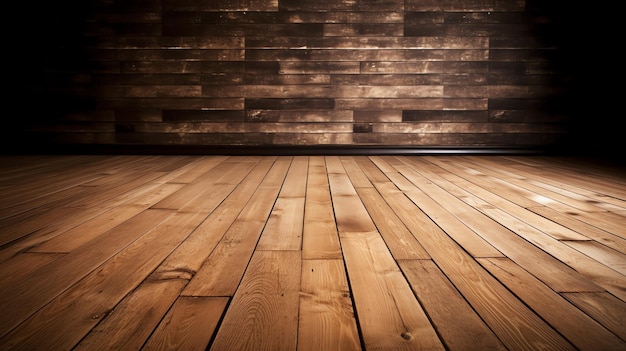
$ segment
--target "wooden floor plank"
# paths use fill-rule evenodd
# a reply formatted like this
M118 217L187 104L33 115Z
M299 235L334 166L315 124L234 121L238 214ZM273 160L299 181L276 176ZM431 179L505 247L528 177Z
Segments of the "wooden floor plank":
M520 169L516 169L514 174L518 174L528 183L538 187L546 189L553 193L561 194L564 196L587 202L594 205L609 211L616 208L622 209L626 209L626 199L619 198L578 187L572 187L566 182L552 181L548 178L542 176L532 172L526 172ZM499 173L512 174L511 172L501 167L498 167L499 163L495 163L493 169ZM606 177L607 173L599 175L599 177ZM491 160L482 160L489 163ZM549 163L546 167L550 167Z
M102 321L92 328L89 332L72 350L83 350L87 351L96 350L139 350L171 307L171 299L175 300L183 289L187 281L183 279L170 279L164 280L148 279L121 301L110 313L101 317Z
M151 183L164 175L164 172L148 171L142 171L131 175L124 173L118 173L106 177L108 184L96 185L84 184L89 189L79 194L82 195L62 205L68 207L77 207L88 208L100 205L116 197L122 196L126 193L135 189L140 186Z
M24 226L17 226L15 232L11 231L9 233L18 233L17 237L14 241L0 249L0 262L4 262L19 253L29 250L37 251L41 249L42 243L46 243L58 236L74 230L78 227L89 227L96 228L95 232L88 232L84 238L80 237L84 231L77 231L78 238L70 235L75 240L74 244L87 242L91 238L95 237L103 228L111 228L120 222L115 216L110 217L113 223L102 222L103 227L92 226L93 222L102 220L101 216L119 212L114 205L109 207L96 207L87 209L77 208L63 208L53 209L50 214L43 214L25 222L20 223ZM130 198L128 203L121 203L117 205L121 207L127 206L136 210L148 208L159 199L178 189L181 185L175 184L166 184L156 187L149 186L149 191L141 191L141 199ZM61 251L69 251L70 242L59 240L60 247L52 250ZM40 218L55 215L55 219L45 224ZM132 211L121 216L132 215ZM41 252L51 252L44 248ZM38 229L31 232L34 227Z
M527 200L525 196L519 194L519 188L504 185L505 182L500 182L500 186L493 186L495 182L493 178L489 180L478 174L474 174L471 182L463 177L462 168L455 164L450 166L451 162L445 162L432 158L428 158L427 161L434 162L439 166L448 168L449 171L446 177L448 180L476 196L488 204L485 208L495 207L515 216L520 220L559 240L585 240L589 239L578 233L524 209L540 204L534 201Z
M336 167L337 173L329 174L329 181L344 258L362 333L364 346L368 350L409 350L422 349L435 350L444 348L428 318L413 294L369 214L353 186L347 173L340 173L342 168Z
M586 192L583 194L576 193L559 187L555 185L548 184L538 180L531 179L527 179L528 183L542 189L546 189L553 193L561 194L564 196L593 204L593 205L606 211L622 211L626 210L626 200L592 192Z
M237 171L238 165L231 163L222 163L217 164L199 177L195 181L186 184L178 191L168 196L152 206L152 208L171 209L175 210L184 206L188 203L210 192L212 185L224 180L233 172Z
M377 232L377 229L369 214L363 205L347 174L343 173L329 174L329 183L331 190L331 197L335 214L337 226L340 235L351 233L360 233Z
M170 155L28 155L0 157L0 347L4 350L258 350L508 350L626 350L626 173L623 168L579 159L533 155L319 155L288 156Z
M269 169L270 164L262 163L248 174L247 169L255 164L251 163L245 167L240 167L241 173L250 179L246 186L239 187L230 194L230 188L239 185L236 177L232 184L223 187L222 196L230 195L223 202L202 224L197 226L182 244L178 246L152 274L149 278L115 308L110 316L92 330L78 346L85 349L137 349L143 344L171 306L175 303L182 290L200 267L203 259L210 253L239 212L232 207L241 208L248 200ZM162 326L164 335L160 338L171 337L171 333L177 333L173 326ZM213 220L223 225L222 229L212 225L209 229L204 223L213 223ZM189 323L201 322L205 316L200 316L197 320L189 321ZM158 296L158 301L154 301L144 296ZM183 343L190 340L174 340L170 342ZM153 345L166 346L157 341L153 341ZM209 344L206 340L202 350ZM193 301L193 297L183 301ZM219 319L220 314L212 317ZM200 346L194 342L195 348Z
M171 350L202 351L206 350L225 310L229 299L225 297L180 297L168 313L163 321L151 336L143 349L150 350Z
M350 179L351 184L355 188L369 188L374 187L360 166L356 162L353 156L344 156L340 158L343 166Z
M538 206L527 209L569 228L599 243L612 248L622 253L626 254L626 239L615 235L580 220L576 217L544 206Z
M468 182L459 180L454 176L453 182L463 189L467 196L463 195L463 200L472 202L473 206L497 222L517 233L526 240L567 264L597 284L607 289L626 301L626 277L566 245L558 240L555 236L562 240L578 240L571 237L579 234L556 235L556 230L549 236L543 234L551 231L541 231L536 227L541 227L536 220L525 215L527 211L522 208L508 208L509 204L494 197L483 188L476 187ZM486 198L490 203L482 201ZM533 225L528 224L529 220Z
M625 321L626 315L626 304L609 293L604 292L592 293L565 293L563 294L566 299L574 304L591 317L620 337L622 341L626 341L626 325Z
M40 213L44 213L51 210L51 209L60 207L69 202L73 199L79 197L84 197L91 187L79 185L71 187L39 197L27 200L4 209L0 215L0 219L3 220L3 226L26 221L25 217L31 217Z
M477 259L481 264L508 287L539 315L569 340L580 350L587 350L591 351L600 350L617 350L626 349L626 342L622 340L555 292L508 259L504 258L490 258L488 259Z
M423 175L410 167L401 164L396 166L404 176L410 179L418 188L436 201L501 252L529 271L557 291L599 291L604 290L599 286L589 281L571 268L531 244L510 230L485 215L477 209L458 198L452 193L462 190L433 173L426 173L429 177ZM426 172L422 168L421 172Z
M38 218L44 218L50 216L56 216L56 220L48 222L48 226L38 225L36 221L27 221L28 227L18 227L16 233L22 238L29 234L25 241L20 243L22 247L30 247L35 252L67 252L81 245L145 209L149 208L155 203L180 189L181 185L177 184L160 184L156 182L149 182L144 184L136 185L134 189L110 200L98 207L85 208L75 207L66 208L62 207L52 209L49 213L43 214ZM66 231L56 230L62 227ZM70 223L81 223L75 226ZM84 192L82 196L89 196Z
M333 210L325 161L323 156L312 156L310 159L306 191L302 251L303 259L341 259L341 251L338 233Z
M559 349L574 349L571 345L529 309L518 300L503 286L498 283L467 253L437 226L406 197L396 194L390 194L384 193L384 198L413 233L436 263L498 337L507 348L516 349L534 350L539 347L544 347ZM518 330L528 330L521 335ZM531 326L544 325L538 329Z
M200 216L193 214L172 214L152 229L144 233L122 250L120 254L115 256L84 277L74 285L72 285L39 310L1 339L0 344L5 348L15 347L53 349L67 349L82 339L93 326L142 280L146 278L156 266L180 241L184 239L197 224ZM129 264L133 264L135 268L131 271L124 272ZM60 258L55 263L64 261ZM154 221L149 225L155 226ZM56 279L61 278L56 274Z
M570 242L564 242L569 246L582 253L594 260L616 271L625 276L626 276L626 255L593 241L587 241L581 242L574 241Z
M470 158L460 158L456 157L451 161L456 162L463 162L463 164L489 176L493 181L503 185L509 184L518 189L524 189L527 191L520 191L521 194L533 201L546 205L555 202L560 202L587 212L602 212L607 210L597 206L592 199L575 193L564 191L557 187L546 185L542 187L537 184L531 182L532 178L511 175L502 171L502 167L495 162L487 163L489 160Z
M122 165L127 166L140 157L120 158L101 158L95 157L93 162L88 162L82 158L68 157L61 166L47 167L51 157L45 157L42 161L42 166L41 170L33 175L29 173L23 174L18 182L8 189L3 195L3 201L0 207L4 209L23 202L38 198L73 187L85 184L92 181L106 177L110 169ZM52 157L53 163L60 158ZM72 174L72 177L68 177L67 174ZM22 182L28 181L27 185ZM117 161L124 159L124 162Z
M302 245L302 241L304 218L305 198L282 197L278 196L266 225L263 230L262 234L257 247L258 250L300 250Z
M204 189L198 191L196 196L192 196L188 202L181 202L181 207L177 210L180 212L188 212L209 214L220 204L247 175L258 163L248 162L238 167L229 167L225 172L214 175L212 181L203 182Z
M536 229L516 220L512 216L501 210L477 206L481 209L488 213L489 217L504 225L511 230L517 233L522 237L529 242L545 251L571 267L587 278L615 294L621 298L626 300L626 276L622 275L601 263L573 249L569 246L562 242L546 236L541 232Z
M574 216L578 219L622 238L626 240L626 217L620 214L609 212L593 213L589 213L570 208L559 208L558 211Z
M573 181L576 183L585 184L591 188L597 188L602 193L613 191L616 198L626 199L626 168L620 164L604 164L599 160L583 160L569 157L537 157L538 161L543 162L543 168L548 167L557 167L562 170L565 170L574 177Z
M241 286L234 295L210 349L215 351L230 350L295 350L297 343L297 328L301 265L300 252L292 250L286 251L271 250L273 251L256 251L243 278Z
M148 208L142 206L126 205L113 208L92 219L41 244L29 250L31 252L48 252L55 253L69 252L104 234L134 217L140 214Z
M625 212L626 210L626 200L603 194L594 193L592 192L588 195L581 195L565 189L559 188L557 186L548 184L533 180L529 180L528 182L551 190L552 191L566 194L568 196L590 202L595 206L609 212L620 214L622 216L626 216ZM551 203L552 207L556 207L559 204ZM580 191L585 193L584 191Z
M64 256L66 254L32 253L25 252L15 256L9 261L0 263L0 287L10 286L16 284L21 280L26 278L30 274L40 268Z
M34 313L93 270L131 243L148 230L169 216L173 212L160 210L148 210L108 232L108 235L92 241L76 250L34 271L22 280L13 285L0 287L0 296L4 297L0 302L0 308L3 312L0 316L0 337L5 335Z
M272 164L267 162L260 162L248 174L242 183L238 184L236 188L229 195L194 231L157 269L155 274L178 278L182 277L190 279L200 268L202 264L211 253L254 194L269 170Z
M63 209L67 215L59 217L55 220L34 231L24 235L22 231L17 240L5 245L0 248L0 262L4 262L23 252L34 248L42 243L47 241L107 211L109 209L96 208L86 210L78 209Z
M445 344L448 351L460 351L507 350L502 343L489 327L485 323L432 260L403 260L399 262L403 273L407 276L413 290L421 302Z
M341 238L349 278L352 289L364 343L366 350L441 350L445 349L424 311L412 292L407 282L389 252L380 236L376 233L358 233L360 234Z
M369 188L359 188L357 191L360 198L367 209L391 253L396 260L407 259L426 259L431 258L421 245L388 205L384 201L380 195L375 189Z
M561 159L542 160L535 158L538 162L535 166L521 165L511 165L513 169L532 173L534 178L540 179L548 183L580 194L591 193L606 195L622 199L626 199L626 192L624 189L626 186L623 181L606 182L602 180L610 175L604 172L602 176L593 175L594 171L589 167L568 166L564 168L558 165L565 161ZM562 181L567 178L566 182Z
M445 232L474 257L498 257L504 255L467 226L460 220L430 197L398 173L390 173L391 181L399 188L421 209L427 212L430 218L442 228ZM386 193L391 191L389 185L378 184L380 191Z
M382 188L382 191L399 191L393 185L384 173L379 170L377 166L368 159L364 157L345 158L344 165L346 165L349 159L352 163L351 167L346 167L346 171L354 184L354 180L358 178L358 183L360 187L355 186L358 195L377 228L383 238L395 260L406 259L427 259L431 257L428 254L393 211L386 203L375 188Z
M306 188L308 169L308 159L303 157L295 157L287 174L283 185L265 226L258 244L257 250L300 250L302 245Z
M78 163L82 163L85 165L90 162L95 162L99 160L97 157L79 156L63 156L41 155L3 155L0 165L0 182L3 184L17 185L24 182L30 183L34 179L44 172L49 172L48 168L52 165L57 168L67 168L69 166L74 166ZM107 159L105 156L101 159ZM28 181L25 180L27 175Z
M300 304L297 351L338 350L362 350L354 311L344 265L342 260L334 260L302 260L302 266L300 296Z
M291 163L292 157L283 157L276 162L250 200L220 241L214 250L194 276L183 292L183 296L233 296L242 277L264 227Z
M54 223L60 219L68 217L75 213L82 212L78 209L66 208L52 208L48 211L33 214L26 212L21 215L15 216L9 219L0 230L0 246L4 246L10 243L16 242L28 237L31 234Z
M295 156L291 164L287 175L281 188L280 197L289 198L303 198L306 193L306 188L308 172L309 160L309 156Z
M212 169L217 165L227 160L230 157L222 155L215 155L211 156L205 156L195 157L185 166L169 172L170 176L169 182L187 184L197 180L201 175L206 173Z

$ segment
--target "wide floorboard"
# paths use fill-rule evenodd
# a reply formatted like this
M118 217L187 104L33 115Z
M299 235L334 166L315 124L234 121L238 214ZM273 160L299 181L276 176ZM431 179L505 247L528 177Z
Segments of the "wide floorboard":
M626 172L620 167L571 158L535 155L326 155L297 156L159 155L0 156L0 350L318 350L626 350Z

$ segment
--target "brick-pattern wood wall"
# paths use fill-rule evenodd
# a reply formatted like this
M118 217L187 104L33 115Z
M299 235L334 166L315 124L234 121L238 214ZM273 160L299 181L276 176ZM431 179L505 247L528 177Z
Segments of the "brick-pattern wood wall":
M30 20L46 24L36 42L32 40L19 49L30 58L22 66L20 99L37 105L13 127L25 130L24 140L61 144L108 145L334 145L494 147L545 147L559 142L567 132L567 114L559 107L566 85L555 61L558 51L550 37L551 18L520 0L85 0L71 3L72 8L44 4L38 16Z

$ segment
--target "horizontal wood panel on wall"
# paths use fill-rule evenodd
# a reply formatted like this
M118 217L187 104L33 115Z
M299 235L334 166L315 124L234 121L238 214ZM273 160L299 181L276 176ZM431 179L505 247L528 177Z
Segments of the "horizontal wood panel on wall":
M122 3L106 2L81 6L77 18L50 8L50 14L37 16L35 26L48 57L42 58L35 42L20 44L26 70L18 91L20 104L36 101L27 118L10 123L16 141L59 144L180 145L326 145L548 147L569 135L568 110L561 105L568 91L568 78L555 62L560 52L552 36L555 25L536 2L471 0L439 1L398 0L337 2L329 0L165 0ZM58 27L56 16L68 21Z

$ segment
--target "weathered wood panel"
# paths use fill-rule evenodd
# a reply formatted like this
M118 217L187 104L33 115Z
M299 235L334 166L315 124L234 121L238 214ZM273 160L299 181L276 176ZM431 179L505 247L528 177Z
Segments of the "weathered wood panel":
M188 145L338 145L547 147L555 145L569 133L570 109L560 102L571 90L571 78L555 62L563 60L553 12L542 12L542 5L521 0L511 1L472 0L466 1L379 0L375 1L287 0L134 1L130 4L102 3L81 6L75 19L52 8L50 18L41 16L31 21L44 36L46 59L41 59L41 52L28 51L24 66L29 71L20 92L23 107L40 98L29 120L10 124L20 132L10 140L47 144ZM386 115L390 110L401 115L402 126L397 118L360 117L353 120L371 123L371 127L356 126L349 132L331 116L345 113L352 116ZM312 122L291 132L262 125L278 121ZM169 123L202 121L216 126L195 125L171 131ZM449 123L449 129L422 129L420 122ZM260 109L267 117L254 120L254 124L245 123ZM310 134L328 130L328 135L311 138ZM332 133L354 133L339 138ZM319 120L309 115L330 116ZM57 29L63 19L68 23ZM494 125L484 129L483 122Z

